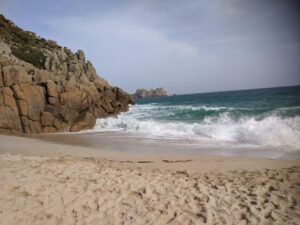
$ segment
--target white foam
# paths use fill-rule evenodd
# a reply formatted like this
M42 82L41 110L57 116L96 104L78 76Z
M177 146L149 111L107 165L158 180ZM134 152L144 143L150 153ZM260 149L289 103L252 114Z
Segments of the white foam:
M98 119L93 131L122 130L144 136L146 138L168 138L189 139L200 140L198 142L210 140L215 144L227 142L241 144L283 147L290 150L300 150L300 117L282 118L275 115L271 115L259 121L253 117L245 117L238 120L233 120L228 112L223 113L216 117L209 117L197 123L193 123L162 121L153 120L152 116L159 106L153 105L139 105L131 107L130 111L122 114L117 117L113 117L105 119ZM161 113L168 113L168 110L162 110Z
M143 105L139 105L140 109L149 109L172 110L179 110L177 109L186 110L198 111L200 110L209 111L213 111L228 110L234 110L237 108L228 107L224 107L218 106L220 107L215 106L211 106L199 105L200 106L194 105L161 105L153 103L151 104ZM242 109L241 107L240 109Z

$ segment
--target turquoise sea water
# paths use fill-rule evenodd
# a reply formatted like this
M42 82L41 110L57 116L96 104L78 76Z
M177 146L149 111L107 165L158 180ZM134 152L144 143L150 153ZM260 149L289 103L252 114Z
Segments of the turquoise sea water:
M98 120L94 130L97 131L115 131L120 132L131 137L135 136L141 139L162 140L174 140L178 143L190 143L200 148L269 148L271 147L283 149L284 151L293 152L300 150L300 86L287 87L263 89L196 94L183 95L155 98L142 99L138 100L136 105L132 106L128 112L122 114L115 118L102 119Z
M196 94L183 95L157 98L139 99L137 102L138 105L153 105L157 106L151 117L158 120L165 121L182 121L190 123L202 121L210 117L217 118L225 114L234 120L238 120L247 117L252 117L258 120L261 120L270 116L278 116L282 118L286 118L300 116L300 86L288 87L250 90L238 91L216 92L212 93Z

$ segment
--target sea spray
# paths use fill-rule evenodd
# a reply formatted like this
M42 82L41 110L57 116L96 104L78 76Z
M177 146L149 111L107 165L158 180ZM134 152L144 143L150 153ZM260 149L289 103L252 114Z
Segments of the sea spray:
M131 107L129 111L118 115L120 116L97 120L94 131L119 131L147 139L173 139L185 141L186 140L193 140L199 147L203 146L207 147L212 146L216 147L229 146L259 146L264 147L269 146L280 147L286 151L300 151L300 87L291 87L289 88L282 88L215 93L190 95L149 99L144 100Z

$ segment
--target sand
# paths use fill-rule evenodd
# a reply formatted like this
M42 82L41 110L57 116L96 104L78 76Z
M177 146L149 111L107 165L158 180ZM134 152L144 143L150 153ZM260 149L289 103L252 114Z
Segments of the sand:
M106 152L98 149L49 142L33 139L0 135L0 224L6 225L25 224L101 224L105 225L114 224L267 224L300 224L300 162L296 160L274 160L247 158L236 158L199 155L143 155Z

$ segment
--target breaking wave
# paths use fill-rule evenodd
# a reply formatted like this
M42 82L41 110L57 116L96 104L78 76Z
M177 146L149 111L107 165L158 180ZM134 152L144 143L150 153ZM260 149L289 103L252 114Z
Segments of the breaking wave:
M284 147L291 150L300 150L300 116L282 117L281 112L288 110L283 108L269 111L263 109L258 112L251 112L252 109L227 107L215 107L182 105L176 106L164 106L156 104L133 105L129 111L118 116L105 119L98 119L93 131L110 131L115 130L122 131L146 138L181 139L190 139L198 141L199 145L204 141L210 141L214 143L223 142L251 145ZM300 110L298 109L287 109L290 110Z

